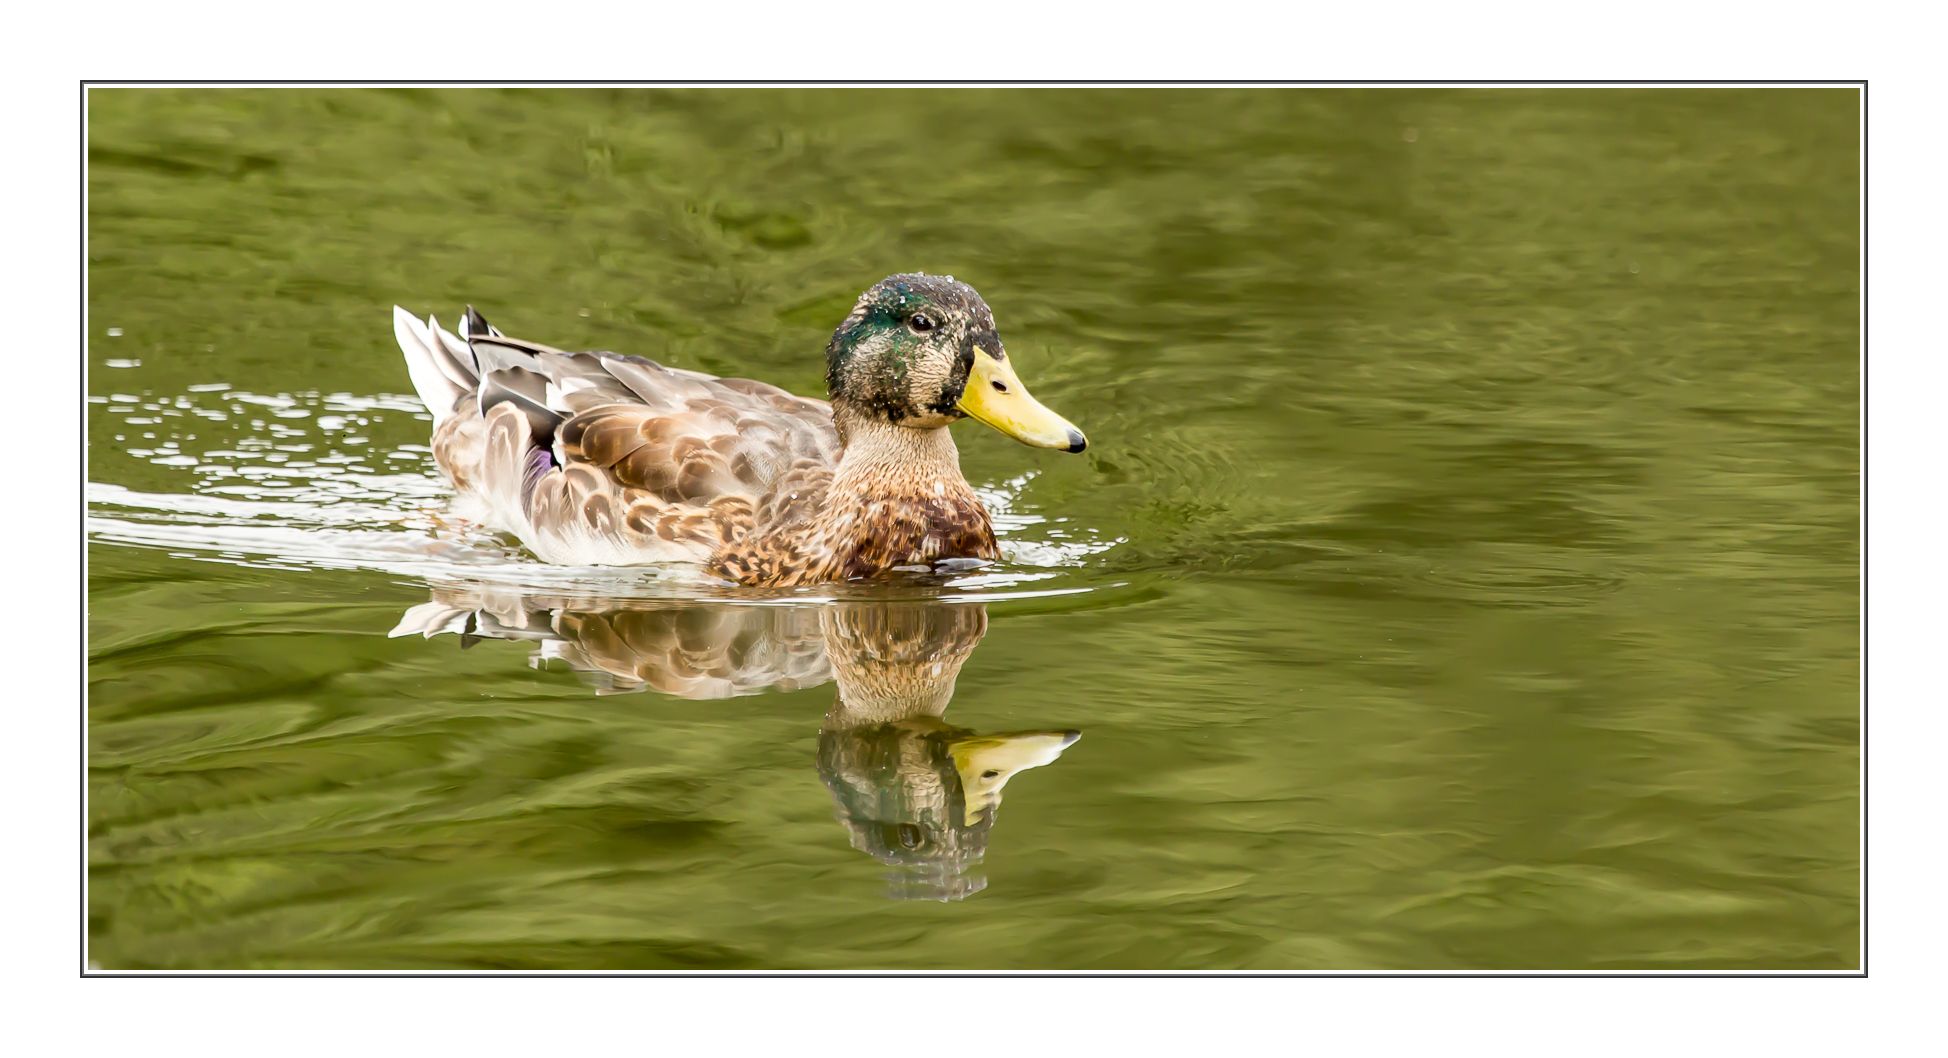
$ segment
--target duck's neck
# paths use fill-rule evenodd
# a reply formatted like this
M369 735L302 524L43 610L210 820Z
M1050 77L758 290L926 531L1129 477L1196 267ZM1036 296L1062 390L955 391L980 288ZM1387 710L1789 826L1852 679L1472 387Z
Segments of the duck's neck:
M896 567L932 564L944 558L995 560L1001 556L987 509L960 472L956 449L947 430L902 427L851 412L841 401L834 401L834 419L845 447L804 539L794 542L799 551L819 555L821 579L845 579L874 576Z
M833 487L857 495L890 491L939 496L944 492L969 490L959 468L957 449L947 428L920 429L898 426L854 411L841 402L834 402L834 418L844 449L833 479Z

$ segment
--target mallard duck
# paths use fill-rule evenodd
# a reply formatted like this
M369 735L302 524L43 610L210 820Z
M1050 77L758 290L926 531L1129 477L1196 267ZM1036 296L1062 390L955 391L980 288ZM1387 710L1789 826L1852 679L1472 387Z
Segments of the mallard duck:
M746 585L779 587L870 577L898 567L1000 557L988 511L962 475L948 425L969 416L1031 446L1081 452L1088 442L1076 427L1035 400L1012 369L985 301L973 288L948 276L892 275L864 292L826 347L830 403L798 396L760 381L717 377L612 352L570 352L507 337L468 307L458 336L395 307L395 332L415 387L435 418L432 445L437 465L484 524L511 533L543 561L562 564L627 565L695 561L720 578Z

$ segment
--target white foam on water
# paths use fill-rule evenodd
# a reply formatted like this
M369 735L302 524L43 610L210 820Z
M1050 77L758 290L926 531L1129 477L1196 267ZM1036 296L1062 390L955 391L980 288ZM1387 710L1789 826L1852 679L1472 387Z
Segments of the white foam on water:
M488 532L454 508L451 488L437 472L424 436L431 418L413 395L306 392L256 395L221 383L203 383L174 396L114 394L107 408L95 397L92 414L114 416L121 422L155 425L154 415L129 415L168 407L173 431L122 450L181 477L185 491L145 492L100 482L88 483L86 533L96 542L160 549L196 560L276 570L367 570L436 581L467 580L538 590L637 598L701 596L788 603L844 598L855 588L843 585L756 597L713 581L698 566L580 567L547 565L524 553L512 538ZM1075 594L1089 589L1048 584L1123 541L1018 508L1034 471L977 490L992 513L1005 560L996 564L957 563L936 570L919 581L965 601ZM411 434L411 443L374 444L373 435Z

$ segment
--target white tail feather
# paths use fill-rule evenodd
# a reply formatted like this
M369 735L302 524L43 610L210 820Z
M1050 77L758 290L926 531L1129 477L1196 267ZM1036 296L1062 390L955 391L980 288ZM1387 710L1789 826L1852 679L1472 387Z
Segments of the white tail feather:
M455 403L466 391L444 372L440 365L446 357L440 341L428 327L402 308L394 306L395 337L406 360L410 377L416 391L433 416L436 426L452 416Z
M473 367L475 359L468 345L464 340L440 327L436 318L429 315L427 322L428 330L434 336L447 355L435 358L436 364L444 374L464 392L473 389L477 383L477 370Z

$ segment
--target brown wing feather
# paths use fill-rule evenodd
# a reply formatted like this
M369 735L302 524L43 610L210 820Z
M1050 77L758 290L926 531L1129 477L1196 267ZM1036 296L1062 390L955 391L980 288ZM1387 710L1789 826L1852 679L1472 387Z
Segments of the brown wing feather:
M683 379L692 394L680 401L666 400L661 407L620 403L594 407L570 417L560 428L557 449L566 467L581 463L604 470L621 488L643 490L666 504L705 507L724 497L740 497L753 503L769 491L788 468L805 461L828 465L836 463L840 445L825 407L754 382L738 388L724 383L746 381Z
M702 558L747 532L764 497L795 465L836 465L841 448L828 405L752 379L724 379L612 353L572 353L495 334L470 341L482 372L473 408L461 407L435 440L436 460L458 487L485 497L496 521L549 561L610 563Z

